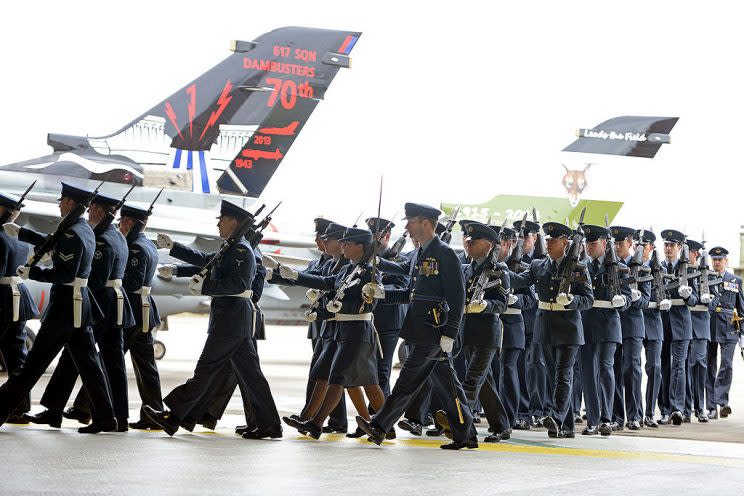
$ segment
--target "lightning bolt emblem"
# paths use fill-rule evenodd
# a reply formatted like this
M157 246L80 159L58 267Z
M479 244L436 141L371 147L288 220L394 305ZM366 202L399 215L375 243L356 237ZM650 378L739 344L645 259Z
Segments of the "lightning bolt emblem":
M217 101L218 107L215 111L212 112L203 131L202 132L199 140L202 140L208 129L214 125L217 121L232 98L230 94L232 87L232 83L228 80L220 96Z
M165 109L166 114L169 118L177 131L179 136L184 139L180 131L177 121L177 117L175 112L173 108L170 103L171 102L166 102Z
M186 90L187 94L190 96L190 100L187 106L188 110L189 118L189 130L190 138L194 137L193 136L193 121L195 117L196 105L196 85L190 85Z

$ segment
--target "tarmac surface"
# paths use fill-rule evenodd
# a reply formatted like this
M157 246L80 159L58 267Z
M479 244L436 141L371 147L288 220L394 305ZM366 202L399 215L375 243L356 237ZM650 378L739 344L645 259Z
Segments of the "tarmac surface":
M736 494L744 481L744 363L737 353L731 402L733 414L727 419L631 432L626 430L606 438L598 436L551 440L544 429L514 432L510 441L482 445L475 451L446 452L439 449L445 438L414 437L398 428L398 438L377 447L363 439L348 439L339 434L326 435L317 442L286 428L282 440L247 441L233 434L233 428L244 422L239 394L233 398L216 432L199 427L192 434L181 430L173 439L158 430L87 436L76 433L77 423L65 420L61 430L34 425L6 425L0 428L0 451L3 455L3 469L0 475L0 494L307 494L371 493L378 494L557 494L627 494L641 490L645 496L655 494ZM298 412L303 405L310 346L302 327L269 327L267 341L259 342L259 353L281 415ZM167 345L166 357L159 362L164 394L190 377L205 336L206 317L186 316L171 318L171 330L157 337ZM34 413L42 409L38 404L52 367L32 391ZM139 400L134 379L130 375L130 401L132 420L136 420ZM487 425L481 423L479 433L485 437Z

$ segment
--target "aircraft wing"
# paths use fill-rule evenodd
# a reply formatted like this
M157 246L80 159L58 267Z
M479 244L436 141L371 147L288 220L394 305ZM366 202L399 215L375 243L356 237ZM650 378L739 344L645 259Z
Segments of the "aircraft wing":
M663 144L667 144L671 142L670 132L678 120L678 117L621 116L607 120L591 129L582 128L577 130L578 139L561 151L601 154L608 154L634 157L653 158Z

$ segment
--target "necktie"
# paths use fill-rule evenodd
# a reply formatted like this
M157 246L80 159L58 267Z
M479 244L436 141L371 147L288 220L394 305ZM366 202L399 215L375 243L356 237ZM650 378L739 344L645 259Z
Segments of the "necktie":
M674 270L673 268L673 264L669 262L667 262L667 270L668 274L673 274Z
M551 273L553 274L557 273L557 264L555 260L552 260L551 265Z
M598 259L594 259L593 262L593 270L595 274L599 272L600 267L600 263Z

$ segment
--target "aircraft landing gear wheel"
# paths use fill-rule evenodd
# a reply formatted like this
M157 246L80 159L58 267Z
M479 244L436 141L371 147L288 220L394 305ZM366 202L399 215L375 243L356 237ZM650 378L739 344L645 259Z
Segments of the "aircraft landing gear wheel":
M161 360L164 356L166 352L166 348L163 342L156 340L153 345L154 349L154 356L156 360Z

